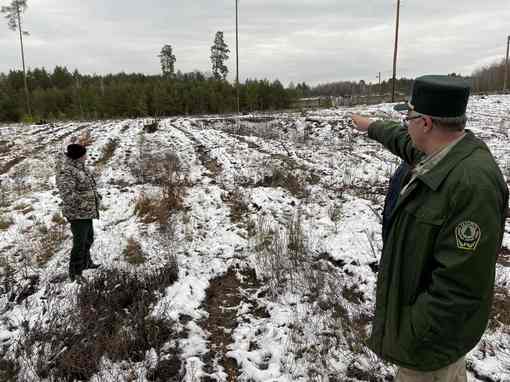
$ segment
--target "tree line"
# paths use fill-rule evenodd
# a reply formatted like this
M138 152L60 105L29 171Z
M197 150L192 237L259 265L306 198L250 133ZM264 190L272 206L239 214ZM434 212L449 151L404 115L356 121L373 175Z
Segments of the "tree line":
M27 72L27 80L32 112L32 120L96 119L170 116L181 114L232 113L236 108L236 90L233 84L198 71L183 73L179 71L172 76L160 75L128 74L124 73L104 75L94 75L82 74L77 70L71 73L66 67L57 66L51 73L40 67ZM287 109L295 96L295 91L285 88L278 80L274 81L250 79L240 85L240 106L243 111ZM22 71L11 70L8 74L0 74L0 121L20 121L29 119L26 113L24 97L24 77Z
M478 69L473 73L473 90L477 92L493 92L502 90L504 86L505 68L505 61L504 59L500 61ZM509 76L507 86L510 87L510 67L508 75Z

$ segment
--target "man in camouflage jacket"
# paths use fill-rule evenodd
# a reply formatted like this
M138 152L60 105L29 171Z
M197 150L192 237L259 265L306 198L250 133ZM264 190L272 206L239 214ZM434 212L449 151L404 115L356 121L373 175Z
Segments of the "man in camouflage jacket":
M99 203L100 197L97 192L96 188L96 184L91 174L85 167L86 151L85 147L79 144L70 144L61 163L57 165L56 183L63 203L62 208L63 214L70 223L73 236L73 247L71 253L69 267L69 275L72 280L81 279L82 270L96 268L99 266L93 263L90 256L90 249L94 240L93 226L92 219L99 219Z

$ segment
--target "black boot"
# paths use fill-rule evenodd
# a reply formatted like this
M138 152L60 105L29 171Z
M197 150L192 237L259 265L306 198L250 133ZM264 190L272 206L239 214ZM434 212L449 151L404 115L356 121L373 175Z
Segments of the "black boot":
M76 282L77 284L81 284L84 279L82 275L77 273L71 273L70 271L69 275L69 279L70 277L71 282Z
M98 264L95 263L91 261L86 265L85 269L96 269L100 267L102 265Z

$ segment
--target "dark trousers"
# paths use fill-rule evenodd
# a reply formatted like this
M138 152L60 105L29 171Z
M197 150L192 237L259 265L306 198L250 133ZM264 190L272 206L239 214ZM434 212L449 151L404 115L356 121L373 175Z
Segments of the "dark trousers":
M82 219L78 220L70 220L72 235L73 233L73 247L71 251L69 266L69 274L81 275L82 271L91 263L90 249L94 240L93 225L92 219Z

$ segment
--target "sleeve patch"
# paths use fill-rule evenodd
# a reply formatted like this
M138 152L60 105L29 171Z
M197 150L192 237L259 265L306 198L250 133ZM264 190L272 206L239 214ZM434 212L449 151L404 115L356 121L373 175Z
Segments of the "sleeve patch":
M470 251L475 251L480 240L481 236L481 230L478 224L471 221L465 221L460 223L459 223L455 229L455 233L457 245L459 249Z

